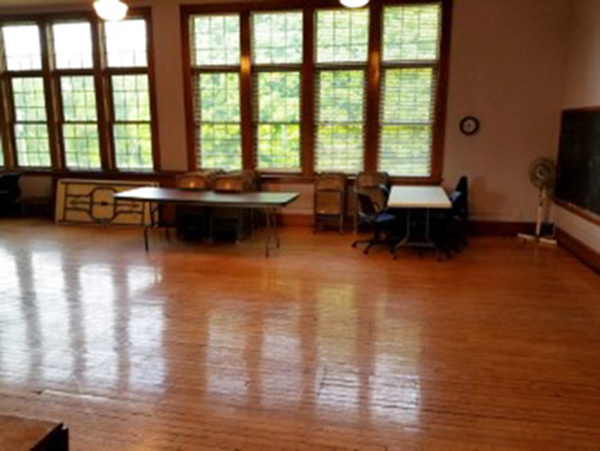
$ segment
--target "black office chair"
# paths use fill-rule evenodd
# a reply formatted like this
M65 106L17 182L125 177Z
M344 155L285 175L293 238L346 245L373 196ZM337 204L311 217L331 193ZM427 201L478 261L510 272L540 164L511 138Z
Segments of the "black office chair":
M452 205L450 210L445 212L441 212L434 221L434 228L433 239L439 251L450 258L453 252L459 253L467 244L467 222L469 218L468 197L468 178L464 176L460 178L455 190L448 195Z
M19 182L21 175L14 173L8 173L4 174L0 174L0 215L6 215L15 214L20 212L20 207L18 202L21 194L21 188L20 190Z
M393 248L390 238L390 234L394 231L397 220L396 216L388 211L384 205L378 205L373 199L370 193L357 191L358 213L361 222L373 230L374 235L371 239L363 240L358 240L353 243L351 247L355 248L360 244L367 244L363 252L366 255L373 246L381 244L390 246L390 252ZM382 234L387 234L386 239L382 239ZM387 204L388 192L384 197ZM382 186L382 191L387 191L386 187Z

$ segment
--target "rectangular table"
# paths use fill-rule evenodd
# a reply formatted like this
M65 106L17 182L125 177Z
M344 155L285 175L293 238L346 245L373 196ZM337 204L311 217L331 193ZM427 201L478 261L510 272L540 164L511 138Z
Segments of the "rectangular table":
M299 197L299 193L289 192L218 193L210 191L199 191L165 188L145 187L119 193L115 195L115 199L121 200L145 202L151 204L181 204L216 207L260 209L265 211L267 231L265 242L265 255L269 257L271 241L275 242L277 249L281 245L277 232L277 221L276 215L279 209L284 207L293 202ZM155 227L154 214L151 214L152 222L144 227L144 240L146 252L148 250L148 232L149 228Z
M445 191L441 186L393 186L388 201L388 208L407 209L407 226L406 235L396 246L394 250L394 258L397 258L397 253L400 247L404 246L427 247L436 248L430 237L430 210L446 210L452 208L452 204ZM415 209L425 209L426 220L425 241L411 241L411 211Z
M11 416L0 415L0 450L45 450L68 451L69 447L68 440L68 431L63 424L40 420Z

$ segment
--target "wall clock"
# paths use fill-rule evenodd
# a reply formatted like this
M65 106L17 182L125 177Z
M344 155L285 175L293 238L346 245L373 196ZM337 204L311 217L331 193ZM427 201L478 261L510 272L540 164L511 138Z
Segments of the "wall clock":
M475 135L473 134L477 133L480 127L480 124L478 119L472 116L467 116L461 120L460 125L460 131L464 134L468 136Z

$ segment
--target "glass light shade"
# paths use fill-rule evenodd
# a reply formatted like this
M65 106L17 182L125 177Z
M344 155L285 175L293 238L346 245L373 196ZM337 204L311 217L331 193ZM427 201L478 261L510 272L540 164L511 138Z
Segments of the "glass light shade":
M99 0L94 3L94 8L99 17L105 20L110 21L118 21L123 19L126 15L128 8L126 4L118 0Z
M350 8L359 8L365 6L369 3L369 0L340 0L340 3L344 6Z

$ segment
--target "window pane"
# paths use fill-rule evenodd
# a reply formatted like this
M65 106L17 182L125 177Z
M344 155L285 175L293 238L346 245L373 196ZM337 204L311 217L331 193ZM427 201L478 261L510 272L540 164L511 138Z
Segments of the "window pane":
M317 62L321 63L344 62L366 62L368 52L369 18L367 9L352 10L345 9L317 11Z
M428 125L387 125L382 127L381 132L381 142L379 162L380 170L384 170L389 172L394 175L411 176L431 176L431 158L432 126Z
M300 126L297 124L280 124L260 124L258 128L258 165L260 169L274 169L291 170L300 168Z
M316 158L316 171L328 171L358 172L363 169L363 151L364 147L363 138L363 126L361 122L360 124L351 124L319 125L317 129Z
M383 102L383 123L420 122L430 122L433 118L433 71L430 67L423 69L389 69L384 71Z
M4 26L2 30L4 40L7 69L16 71L23 70L34 70L41 69L41 53L39 29L37 25L17 25L13 26Z
M200 87L200 109L198 118L204 122L240 122L240 104L239 77L238 73L219 73L209 74L205 73L200 75L198 79Z
M253 14L253 61L258 64L291 63L302 63L302 34L303 17L301 12L286 12L284 13L261 13Z
M115 124L113 130L114 134L115 148L116 164L119 169L153 169L153 163L152 152L151 129L150 124Z
M37 77L35 78L12 78L12 84L16 122L46 122L46 112L45 95L43 79Z
M356 172L362 170L363 166L364 139L363 134L364 108L364 71L321 71L318 75L317 137L316 148L316 171L335 171Z
M150 107L148 81L147 75L124 75L122 76L113 76L111 79L112 85L115 120L124 122L131 121L150 121Z
M364 71L321 71L318 75L318 109L317 113L319 122L362 122L364 117Z
M296 72L269 72L258 74L258 119L260 123L257 132L258 167L264 169L282 169L287 170L300 168L300 74Z
M93 64L92 61L92 52L91 29L89 22L73 23L54 24L52 28L54 40L54 46L56 67L60 69L83 68L91 68Z
M106 39L106 49L108 66L113 67L142 67L147 66L147 48L146 25L144 20L138 19L115 22L104 22L104 26Z
M434 60L438 58L441 9L439 5L416 5L412 6L403 6L385 7L384 12L383 37L383 61L418 60Z
M72 169L100 169L101 165L97 124L64 124L63 129L65 148L66 166Z
M203 123L200 127L200 133L201 163L203 168L219 168L229 170L234 170L241 169L241 129L239 124L209 124Z
M64 120L68 122L70 121L93 122L97 121L97 115L94 80L92 76L75 76L71 77L61 77L60 81L62 97Z
M51 165L47 124L30 124L22 123L20 124L15 124L15 134L17 150L17 161L19 166L30 167L50 167Z
M240 62L240 29L239 16L235 15L218 15L213 16L197 16L193 18L193 60L195 65L238 65Z
M259 122L299 122L300 118L300 74L297 72L267 72L258 74Z

